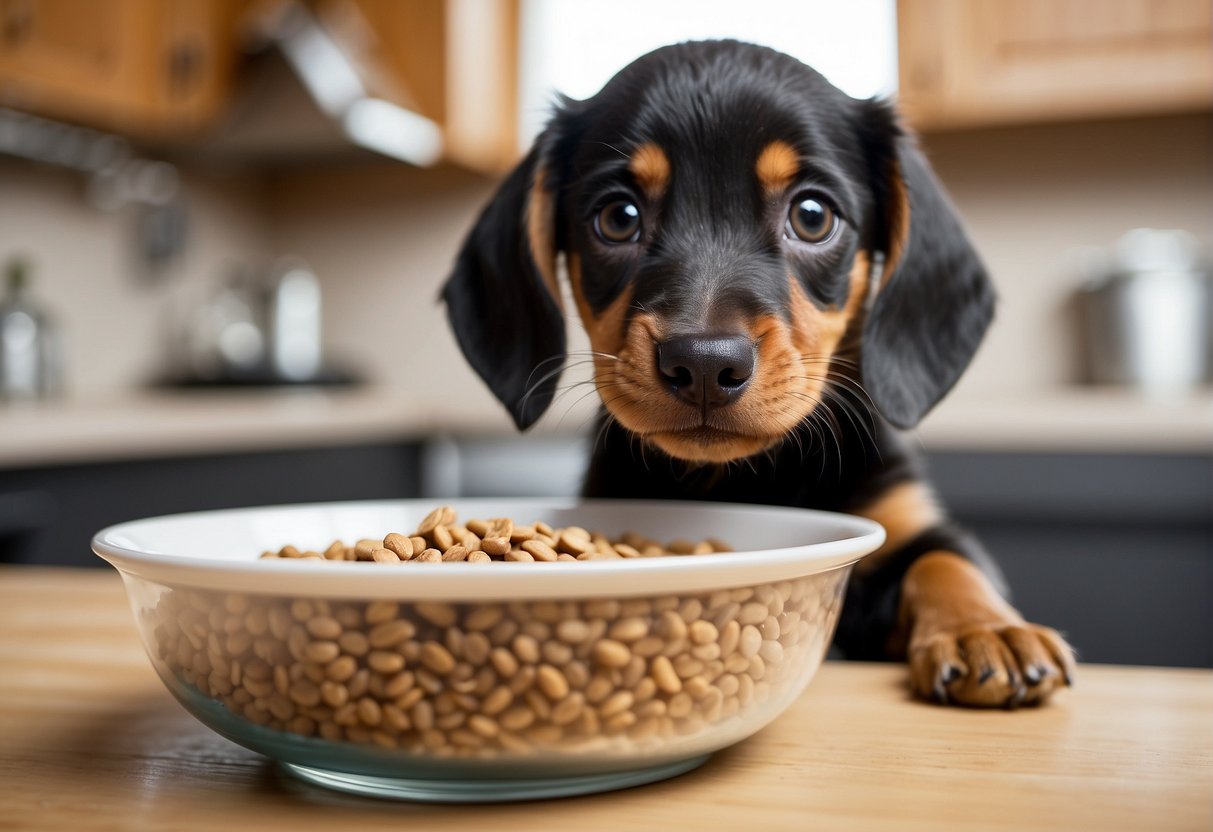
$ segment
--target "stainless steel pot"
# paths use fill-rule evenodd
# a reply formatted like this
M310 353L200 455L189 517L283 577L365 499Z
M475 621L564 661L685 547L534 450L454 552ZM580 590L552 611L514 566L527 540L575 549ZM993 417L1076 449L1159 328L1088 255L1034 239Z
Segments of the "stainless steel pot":
M1089 381L1099 384L1129 385L1153 396L1179 396L1213 380L1213 281L1202 263L1198 241L1187 232L1135 229L1118 240L1111 253L1087 263L1088 281L1079 293L1084 319Z

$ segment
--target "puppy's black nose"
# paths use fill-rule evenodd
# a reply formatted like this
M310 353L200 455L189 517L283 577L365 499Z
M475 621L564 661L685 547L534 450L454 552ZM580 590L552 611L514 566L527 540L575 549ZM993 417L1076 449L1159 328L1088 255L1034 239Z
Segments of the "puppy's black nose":
M689 335L672 338L658 345L658 369L675 394L688 403L706 411L721 407L738 398L746 387L754 371L756 360L756 351L753 342L744 337L713 337Z

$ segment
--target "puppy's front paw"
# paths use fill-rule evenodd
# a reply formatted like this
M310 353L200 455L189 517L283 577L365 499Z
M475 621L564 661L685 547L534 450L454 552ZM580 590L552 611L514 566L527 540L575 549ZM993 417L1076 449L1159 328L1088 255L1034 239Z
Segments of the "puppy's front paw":
M1020 622L997 625L988 624L931 628L916 627L911 639L908 655L912 687L917 695L939 702L976 707L1014 707L1039 704L1060 688L1072 684L1075 663L1073 650L1058 633L1050 628Z

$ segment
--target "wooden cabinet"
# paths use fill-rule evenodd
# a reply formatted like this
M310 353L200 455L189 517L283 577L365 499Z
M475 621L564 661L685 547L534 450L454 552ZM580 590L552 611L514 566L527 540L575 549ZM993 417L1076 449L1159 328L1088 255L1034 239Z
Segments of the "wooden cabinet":
M520 0L312 0L312 9L354 64L371 92L408 108L438 123L443 131L445 159L465 167L493 172L509 169L518 159L518 57Z
M235 58L234 39L238 0L0 0L0 105L135 135L178 133L205 125L218 111L226 95Z
M1213 104L1213 0L902 0L898 0L900 103L913 126L925 130L1106 117L1138 116L1209 109Z
M287 0L0 0L0 105L141 138L180 139L215 125L241 88L234 80L245 38L264 48L274 20L288 7ZM518 21L520 0L302 0L347 58L369 94L401 105L434 121L442 128L445 160L471 168L497 172L517 162ZM249 61L249 83L256 84L256 67Z

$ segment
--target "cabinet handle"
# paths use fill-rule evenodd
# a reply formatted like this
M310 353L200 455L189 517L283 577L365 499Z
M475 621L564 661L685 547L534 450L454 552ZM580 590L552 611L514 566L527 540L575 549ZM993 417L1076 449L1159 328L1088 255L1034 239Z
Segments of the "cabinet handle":
M203 60L203 48L195 41L184 41L176 44L170 49L168 60L168 83L170 94L176 97L183 97L189 94L200 80Z
M6 5L3 22L3 40L5 45L14 48L19 46L28 39L32 28L32 4L27 1L16 0Z

